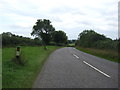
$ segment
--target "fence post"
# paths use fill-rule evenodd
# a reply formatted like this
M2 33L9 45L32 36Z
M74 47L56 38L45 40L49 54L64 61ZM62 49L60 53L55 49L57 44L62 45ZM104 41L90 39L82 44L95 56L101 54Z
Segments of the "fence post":
M20 53L21 49L20 46L17 46L16 49L16 58L19 59L20 57Z

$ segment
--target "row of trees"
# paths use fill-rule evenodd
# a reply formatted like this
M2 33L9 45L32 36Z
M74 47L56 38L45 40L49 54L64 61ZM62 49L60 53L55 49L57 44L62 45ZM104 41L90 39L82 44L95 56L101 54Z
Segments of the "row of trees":
M5 32L7 33L3 33L1 34L2 38L1 36L2 40L2 45L3 47L10 46L15 46L20 45L23 46L21 45L25 46L29 46L42 45L42 42L37 38L33 39L29 38L16 35L9 32Z
M110 49L117 50L118 48L118 40L113 40L109 38L108 38L105 36L98 33L93 30L85 30L79 34L78 40L67 40L67 37L65 32L61 30L60 31L56 31L54 27L52 25L50 20L45 19L41 20L43 19L38 19L36 23L33 26L31 34L32 36L36 36L34 37L36 38L32 39L29 38L16 35L13 34L9 32L5 33L2 33L2 45L4 46L8 46L25 45L31 45L29 46L36 45L44 45L44 46L46 50L46 45L55 45L64 46L68 44L74 44L75 42L75 45L89 48L93 48L106 49Z
M33 39L29 38L16 35L9 32L3 33L1 34L2 38L2 43L3 47L6 46L13 46L22 45L26 46L24 45L29 46L27 45L33 46L37 45L41 46L39 45L44 45L46 50L46 45L56 45L63 46L67 44L67 37L65 32L61 30L59 31L55 31L55 29L52 25L50 21L50 20L45 19L41 20L43 19L38 19L34 26L33 26L31 35L36 37Z
M93 30L84 30L83 32L79 34L78 41L77 39L76 45L79 46L90 48L93 48L106 49L118 50L118 40L116 39L117 40L113 40L109 38L108 38L105 36L98 33Z

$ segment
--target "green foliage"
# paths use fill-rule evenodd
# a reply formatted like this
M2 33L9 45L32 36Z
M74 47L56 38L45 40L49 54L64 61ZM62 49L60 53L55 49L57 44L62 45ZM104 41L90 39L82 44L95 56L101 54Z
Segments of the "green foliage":
M86 47L93 47L94 44L92 43L96 43L94 42L101 40L105 40L105 36L99 34L92 30L84 30L83 32L79 34L79 45Z
M91 54L99 57L104 58L111 61L118 62L120 63L119 59L118 58L118 52L111 50L98 49L94 48L87 48L81 47L77 47L78 50Z
M73 39L74 40L68 40L68 44L67 47L75 47L77 40Z
M41 38L44 43L45 44L49 44L49 43L51 39L51 34L54 30L55 32L55 29L51 24L50 20L45 19L41 20L43 19L38 19L36 23L33 27L33 31L32 31L31 35L36 36Z
M45 44L47 44L48 45L51 40L51 35L49 34L44 33L40 33L40 35Z
M118 41L115 41L111 39L106 37L103 35L97 33L93 30L84 30L83 32L79 34L79 37L76 43L79 47L80 46L88 48L95 48L104 49L108 49L117 50L118 49L117 44L118 46Z
M55 45L62 46L67 44L67 37L65 32L61 31L55 31L55 28L51 25L51 21L46 19L38 19L36 23L35 24L32 29L34 30L32 31L31 35L36 37L34 38L36 39L31 39L29 38L16 35L9 32L4 33L0 34L0 36L2 35L2 38L1 36L0 38L0 42L2 39L2 43L3 47L14 46L20 45L21 46L37 46L44 45L44 48L47 49L46 45Z
M55 50L60 47L52 46L48 46L50 48L47 51L42 48L43 47L21 47L21 59L24 63L24 66L17 64L11 60L16 57L15 56L15 48L3 48L2 57L2 85L3 88L32 88L33 83L41 69L45 61L51 52Z
M77 40L73 39L74 40L68 40L68 44L75 44Z
M67 37L65 32L63 31L54 31L52 34L53 41L57 44L57 45L62 46L66 44L67 44Z
M9 32L4 33L0 34L2 35L2 45L3 47L10 46L15 46L19 45L24 46L22 45L27 46L41 45L41 41L37 39L31 39L29 38L16 35L13 34Z
M119 42L108 39L105 39L107 40L103 40L95 42L95 47L99 48L100 49L107 49L116 50L117 52L118 46L117 47L118 43Z
M117 39L115 40L113 40L104 36L105 35L101 35L92 30L84 30L83 32L79 34L79 37L76 43L77 46L81 46L76 48L78 49L87 53L88 53L104 58L112 61L119 62L118 59L118 47L119 43Z

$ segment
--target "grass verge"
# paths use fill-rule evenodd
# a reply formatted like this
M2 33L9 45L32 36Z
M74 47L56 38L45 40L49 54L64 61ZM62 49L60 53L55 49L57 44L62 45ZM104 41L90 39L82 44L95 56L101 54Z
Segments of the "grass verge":
M15 58L15 48L3 48L2 53L2 88L32 88L32 85L37 76L41 69L45 61L50 54L50 53L59 48L61 47L52 46L48 46L48 50L44 50L43 47L21 47L21 59L24 63L24 65L19 65L12 61L13 58Z
M91 54L105 59L116 62L120 63L120 61L118 59L118 52L110 50L104 50L91 48L75 47L79 50L90 54Z

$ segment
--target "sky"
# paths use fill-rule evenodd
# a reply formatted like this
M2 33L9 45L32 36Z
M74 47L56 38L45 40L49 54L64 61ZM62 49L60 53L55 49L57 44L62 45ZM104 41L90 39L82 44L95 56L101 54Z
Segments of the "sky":
M92 29L101 34L103 34L107 37L114 39L118 38L118 4L119 0L0 0L0 26L0 33L7 32L11 32L11 33L27 37L29 37L33 38L30 33L32 32L32 28L35 23L37 20L38 19L48 19L50 20L52 25L54 26L56 30L63 30L67 35L69 40L70 39L77 39L79 34L84 30L88 30Z

